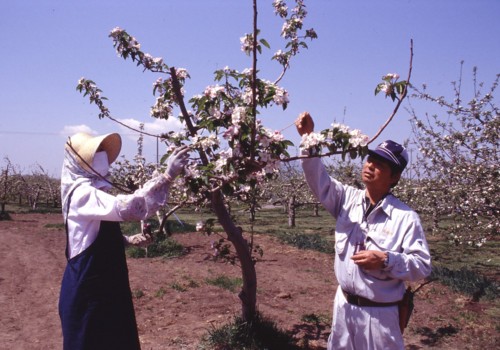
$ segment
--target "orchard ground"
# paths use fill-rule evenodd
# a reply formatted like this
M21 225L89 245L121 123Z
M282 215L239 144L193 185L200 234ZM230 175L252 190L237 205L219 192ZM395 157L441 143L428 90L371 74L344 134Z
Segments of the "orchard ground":
M169 259L158 258L128 259L129 271L142 349L196 349L201 338L210 330L232 320L232 316L239 315L241 308L237 293L209 284L206 280L224 276L236 279L240 277L240 268L211 260L210 242L215 238L195 233L174 234L173 238L184 246L186 252L180 257ZM57 307L61 277L65 266L65 235L60 214L32 214L11 214L12 220L0 221L0 349L62 349L62 339ZM280 243L274 236L258 234L255 238L265 253L256 266L258 279L258 308L263 315L275 321L280 328L291 333L300 344L308 344L308 349L325 349L330 326L332 302L337 283L333 275L333 257L329 254L299 249ZM414 314L404 335L407 349L493 349L500 344L498 328L498 311L493 301L481 300L475 303L467 296L456 293L436 281L421 288L416 297Z

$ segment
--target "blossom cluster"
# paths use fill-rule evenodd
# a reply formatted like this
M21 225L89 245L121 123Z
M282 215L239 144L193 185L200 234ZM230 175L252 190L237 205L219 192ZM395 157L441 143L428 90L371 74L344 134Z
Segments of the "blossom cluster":
M172 112L172 106L169 101L164 98L160 96L161 97L157 97L155 105L151 108L150 113L151 116L158 119L168 119Z
M240 38L241 49L245 54L250 55L253 49L253 35L251 34L246 34L246 35Z
M399 79L399 75L395 73L389 73L382 77L382 79L384 82L379 84L378 87L380 91L385 93L386 96L390 96L393 92L393 86L398 79Z
M274 0L273 5L275 14L284 20L281 30L281 35L287 42L287 51L278 50L273 56L273 59L282 65L286 69L290 62L291 57L299 53L299 48L307 48L307 44L303 40L308 38L312 40L317 38L316 32L311 28L305 30L305 34L301 34L305 17L307 16L307 11L303 0L295 0L296 6L290 10L287 6L286 2L282 0Z
M105 117L109 117L110 113L108 108L104 104L103 100L107 99L101 95L102 90L100 90L92 80L88 80L83 77L78 80L77 90L82 93L83 92L85 96L89 96L90 103L95 103L98 107L100 111L99 118L101 119Z
M351 129L345 125L337 123L333 123L329 129L326 129L318 133L311 133L302 135L301 143L300 145L301 149L320 152L323 147L325 147L332 152L340 152L343 154L350 151L351 156L362 155L366 152L367 146L370 138L358 129ZM351 152L357 152L356 154Z
M288 15L288 8L284 0L274 0L272 4L275 10L275 13L281 17L282 18L286 18Z
M311 133L302 135L300 146L303 149L309 149L317 147L322 145L325 141L325 136L323 135L324 134L311 132Z
M375 90L375 96L382 91L386 97L390 97L393 101L397 99L401 100L406 90L407 85L407 81L398 81L400 75L396 73L388 73L382 77L382 82L378 84Z
M136 38L130 35L124 30L119 27L115 27L109 34L113 41L113 44L119 57L127 58L129 55L133 61L137 61L145 67L143 68L155 71L163 71L165 67L162 57L154 57L147 53L142 53L140 43L136 39Z

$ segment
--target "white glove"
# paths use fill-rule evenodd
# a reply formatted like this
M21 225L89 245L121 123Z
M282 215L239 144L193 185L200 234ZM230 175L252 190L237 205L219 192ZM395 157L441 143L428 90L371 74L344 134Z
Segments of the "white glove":
M139 247L145 246L151 243L151 236L147 234L145 234L139 233L141 234L137 234L129 236L124 236L124 237L128 244L136 246L141 246Z
M167 169L165 175L172 181L180 174L186 165L188 161L189 157L189 148L185 146L175 149L174 151L167 160Z

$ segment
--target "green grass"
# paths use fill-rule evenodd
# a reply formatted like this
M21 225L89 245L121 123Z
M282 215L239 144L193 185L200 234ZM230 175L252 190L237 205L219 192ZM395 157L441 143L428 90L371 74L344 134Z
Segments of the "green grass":
M167 238L152 243L146 248L131 246L127 247L127 256L133 258L146 258L161 257L166 259L178 257L184 255L184 247L173 238Z
M295 345L292 336L278 328L274 322L258 314L253 322L245 322L242 318L238 317L234 318L233 321L218 328L211 328L198 347L198 350L221 350L225 349L252 350L263 350L267 349L271 350L278 349L297 350L302 349Z
M231 278L225 275L218 275L218 276L211 278L206 278L205 282L210 285L212 285L229 291L234 292L243 285L243 280L239 277Z
M5 208L6 212L14 213L18 214L37 213L41 213L43 214L48 213L57 214L61 214L61 207L54 207L51 205L48 206L46 203L40 203L38 204L36 209L33 209L28 206L24 205L20 206L16 204L8 203Z
M284 232L282 233L277 233L275 234L281 242L294 246L300 249L306 249L318 251L324 253L334 254L334 242L323 235L317 234L305 234L293 232Z
M65 224L63 223L58 223L56 224L48 224L44 225L45 228L52 229L61 230L65 230Z
M459 270L451 270L450 268L435 266L432 271L431 278L435 278L445 285L450 286L453 290L470 295L475 302L482 298L490 300L493 300L497 298L499 289L500 286L496 283L478 273L466 268L463 268Z

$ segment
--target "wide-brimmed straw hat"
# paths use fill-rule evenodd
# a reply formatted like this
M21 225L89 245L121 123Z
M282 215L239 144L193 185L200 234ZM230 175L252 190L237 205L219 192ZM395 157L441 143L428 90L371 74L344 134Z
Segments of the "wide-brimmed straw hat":
M118 156L120 152L122 143L120 135L116 133L112 133L98 136L93 136L87 133L81 132L70 137L66 144L66 149L74 154L76 159L82 168L89 171L93 161L94 156L97 151L106 151L109 163L112 164Z

